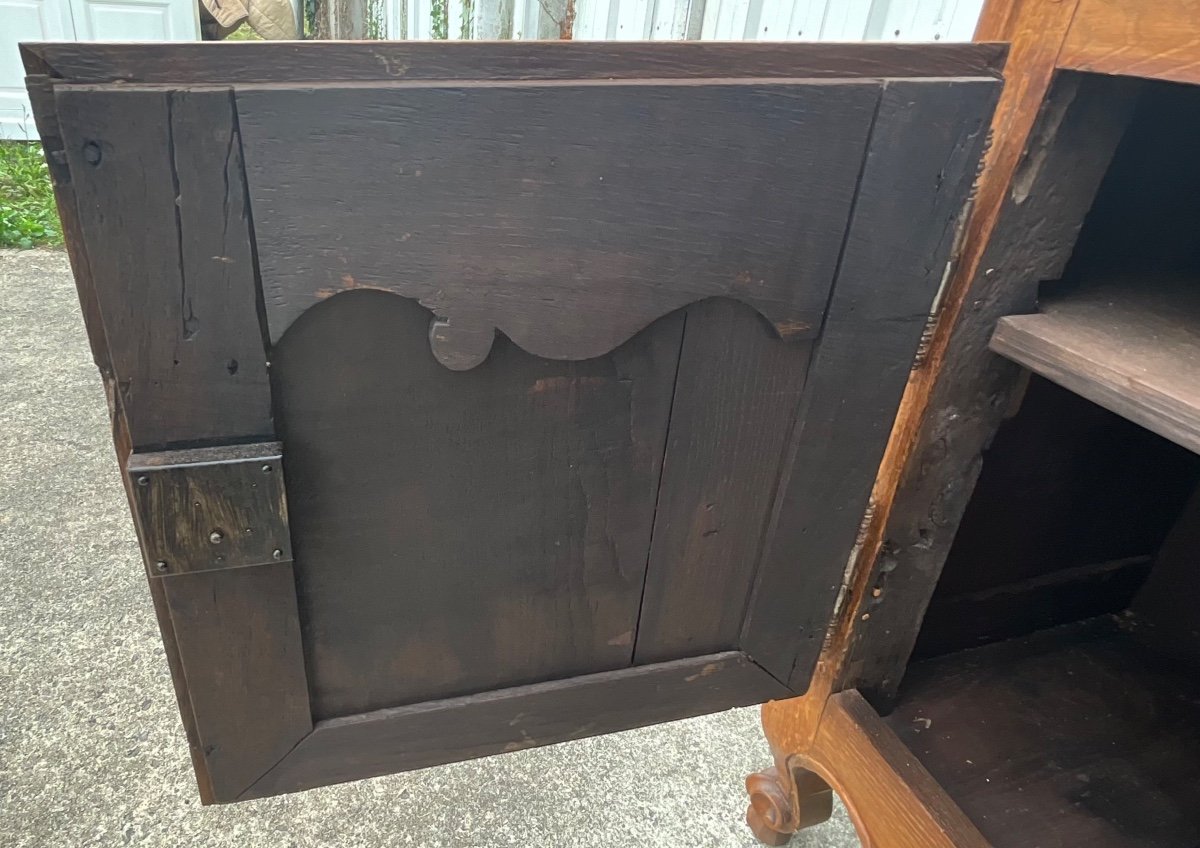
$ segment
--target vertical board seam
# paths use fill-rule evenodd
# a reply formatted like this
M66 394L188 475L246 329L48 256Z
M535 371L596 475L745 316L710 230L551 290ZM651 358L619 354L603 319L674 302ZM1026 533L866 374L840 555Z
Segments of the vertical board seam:
M825 334L829 314L836 291L858 206L858 201L871 152L875 127L882 104L886 81L881 79L868 128L862 158L858 172L829 291L821 318L821 328L810 353L806 367L804 384L788 434L786 460L780 463L771 503L767 511L766 525L761 536L751 584L743 609L739 648L750 658L770 673L766 666L755 660L744 644L751 611L759 591L763 563L767 556L778 525L779 513L782 507L782 492L794 470L794 464L804 427L804 420L811 402L811 380ZM794 656L788 670L789 680L795 660Z
M634 624L634 637L632 641L629 662L631 666L635 664L639 642L650 571L651 561L665 474L673 420L678 388L690 309L690 305L683 310L678 352L672 384L671 397L662 444L660 468L655 493L655 499L651 517L650 536L647 546L645 564L637 614Z

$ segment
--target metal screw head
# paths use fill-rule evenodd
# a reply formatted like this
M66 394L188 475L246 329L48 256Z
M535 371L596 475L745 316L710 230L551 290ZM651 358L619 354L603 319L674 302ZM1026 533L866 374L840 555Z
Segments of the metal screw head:
M84 160L89 164L94 166L100 163L102 156L102 150L100 145L94 141L89 141L84 144L82 152Z
M161 572L165 572L169 569L168 562L160 560L155 563L155 567L156 571Z
M222 542L224 538L223 534L219 530L215 530L210 533L209 539L212 544L218 544Z
M282 558L282 550L277 548L273 550L272 555L274 559L278 560Z
M142 475L137 478L137 484L140 486L147 486L149 482L149 477Z
M272 471L272 467L268 464L264 464L262 467L262 471L265 473L269 473Z

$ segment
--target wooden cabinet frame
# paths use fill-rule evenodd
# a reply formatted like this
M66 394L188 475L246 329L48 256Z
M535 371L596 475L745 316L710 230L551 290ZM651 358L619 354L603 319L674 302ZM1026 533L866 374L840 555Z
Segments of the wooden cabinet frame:
M1137 85L1064 72L1083 71L1199 84L1197 27L1200 6L1190 0L1160 4L1104 0L991 0L983 11L975 38L1010 42L1005 88L992 122L992 141L977 188L960 261L950 277L923 361L913 372L883 458L846 591L808 692L802 697L763 706L763 723L776 766L747 780L752 800L747 820L762 841L779 846L814 818L804 814L830 785L843 797L864 845L909 848L985 846L989 843L881 716L891 711L927 608L979 472L981 455L1024 386L1020 369L990 352L987 346L1001 317L1036 311L1038 282L1060 277L1097 190L1133 112Z

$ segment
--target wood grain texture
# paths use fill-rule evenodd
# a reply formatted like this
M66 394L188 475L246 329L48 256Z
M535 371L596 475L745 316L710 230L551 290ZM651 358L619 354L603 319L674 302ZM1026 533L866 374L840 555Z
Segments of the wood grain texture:
M81 218L92 282L107 338L111 364L134 447L139 450L194 443L216 443L272 436L266 362L257 313L257 294L236 123L230 93L59 91L55 92L65 148Z
M242 796L248 799L529 748L637 727L787 696L785 689L739 652L732 652L643 666L411 706L320 722L312 733L292 753Z
M129 44L50 43L21 45L28 73L49 75L77 83L195 83L455 79L612 79L722 77L826 77L999 76L1007 52L1004 44L817 44L662 42L653 43L555 42L462 42L451 43L387 42L337 43L306 42Z
M434 354L448 368L465 369L484 361L496 328L527 352L551 359L587 359L605 354L660 316L707 296L730 296L751 304L769 319L783 338L812 338L818 333L879 90L877 82L698 83L388 86L283 90L238 88L238 111L246 141L248 181L257 220L256 236L270 336L275 341L304 310L339 292L361 288L383 289L418 300L440 318L430 337Z
M1141 647L1108 619L1098 619L915 664L907 675L896 711L886 721L996 848L1027 848L1032 845L1087 848L1145 845L1157 848L1192 848L1200 839L1200 687L1191 668L1172 664Z
M985 81L905 81L887 84L876 120L832 299L804 391L799 424L777 501L741 643L743 650L799 692L807 687L829 624L898 403L952 251L956 228L975 176L997 87ZM821 599L798 610L794 600L802 595Z
M148 571L151 578L170 574L255 565L292 559L279 443L257 445L131 455L125 471L132 483L135 518Z
M292 566L288 561L241 568L170 575L161 580L196 721L198 739L211 787L211 800L219 803L233 801L312 730Z
M986 345L997 320L1005 314L1033 311L1038 281L1061 276L1083 221L1132 112L1137 87L1071 75L1062 79L1050 96L1002 210L985 234L991 237L986 251L976 262L968 290L957 292L954 327L938 328L930 370L912 385L902 410L904 430L896 433L884 465L893 498L884 526L875 525L870 567L863 570L855 591L854 625L840 663L841 685L858 687L883 712L896 690L959 523L979 473L981 453L1000 424L1020 383L1019 369L989 352ZM923 419L918 417L919 407L930 411Z
M1200 17L1200 0L1157 0L1151 4L1132 0L1081 0L1057 62L1061 67L1108 74L1118 74L1200 84L1200 31L1196 28Z
M728 300L710 300L688 307L647 574L634 657L637 663L655 662L736 648L788 435L792 431L812 345L779 340L768 324L748 307Z
M667 317L608 357L576 363L536 359L500 338L485 365L467 372L449 372L430 356L424 332L431 315L414 301L368 290L334 297L293 326L273 355L272 367L289 487L289 506L315 716L327 717L621 667L630 664L680 341L682 314Z
M1195 281L1130 280L1086 287L1067 296L1042 301L1039 314L1002 317L989 343L991 350L1176 443L1200 454L1200 290Z
M836 791L845 805L864 848L988 848L989 844L931 775L856 691L849 690L833 695L825 706L819 727L807 729L786 726L801 717L788 702L774 702L764 706L764 727L777 760L814 772ZM814 730L811 745L799 750L777 747L783 738L809 735Z

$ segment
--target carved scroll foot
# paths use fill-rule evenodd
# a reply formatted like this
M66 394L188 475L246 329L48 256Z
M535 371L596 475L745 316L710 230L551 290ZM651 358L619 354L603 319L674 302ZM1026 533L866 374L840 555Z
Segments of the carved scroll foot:
M745 780L750 799L746 817L749 827L760 842L770 846L785 846L796 831L826 821L832 813L832 790L820 777L805 769L793 766L781 769L775 766L751 775Z

